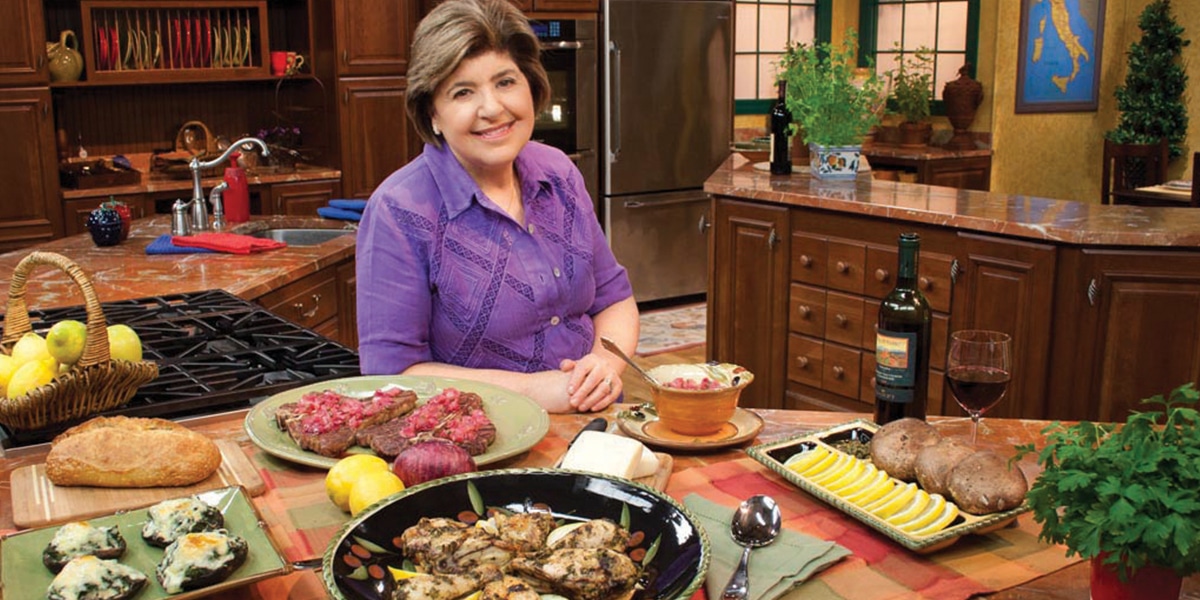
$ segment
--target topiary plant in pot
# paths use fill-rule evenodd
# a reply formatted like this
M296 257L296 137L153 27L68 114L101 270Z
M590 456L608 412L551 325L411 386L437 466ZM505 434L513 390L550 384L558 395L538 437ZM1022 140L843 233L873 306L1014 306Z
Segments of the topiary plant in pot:
M810 150L810 162L814 176L824 179L851 179L856 178L863 137L879 122L878 106L884 84L872 71L866 79L855 78L857 35L851 28L840 46L824 43L815 45L789 44L781 60L779 78L787 82L786 104L793 117L793 130L802 132Z
M926 121L930 115L933 96L933 59L930 48L921 47L913 52L902 55L896 68L888 74L891 81L891 104L896 112L902 116L903 120L900 125L901 145L908 146L924 146L932 126Z
M1026 495L1035 521L1042 524L1040 539L1066 545L1068 554L1093 560L1092 599L1122 596L1105 596L1097 585L1113 578L1124 582L1144 576L1172 575L1164 598L1178 598L1180 578L1200 571L1200 414L1196 409L1200 394L1191 382L1172 391L1166 401L1160 394L1142 402L1163 409L1133 413L1119 426L1082 422L1068 426L1055 422L1045 429L1047 444L1038 452L1033 444L1018 446L1017 458L1036 451L1043 470ZM1134 583L1138 598L1150 599L1148 583Z

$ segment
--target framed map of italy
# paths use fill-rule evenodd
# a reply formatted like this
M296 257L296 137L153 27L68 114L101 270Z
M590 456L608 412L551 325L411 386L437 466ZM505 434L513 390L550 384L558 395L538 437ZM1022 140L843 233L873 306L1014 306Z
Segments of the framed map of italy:
M1018 51L1016 113L1096 111L1098 104L1101 50L1103 46L1103 28L1105 0L1021 0L1020 43Z

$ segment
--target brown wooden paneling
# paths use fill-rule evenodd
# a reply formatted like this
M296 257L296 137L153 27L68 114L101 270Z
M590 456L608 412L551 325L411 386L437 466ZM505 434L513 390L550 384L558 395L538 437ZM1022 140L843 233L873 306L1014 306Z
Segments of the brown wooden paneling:
M409 120L404 117L407 83L404 77L375 77L371 78L342 78L338 83L342 165L344 194L350 198L368 198L381 181L408 161L410 149L409 138L413 134Z
M59 189L49 89L41 88L0 89L0 130L5 138L0 145L0 181L4 184L0 194L0 251L6 251L50 240L63 233L62 212L58 197Z
M33 85L45 85L48 80L48 72L46 68L46 58L45 41L50 37L42 38L45 30L41 0L5 0L0 21L0 86ZM57 41L57 34L52 40Z

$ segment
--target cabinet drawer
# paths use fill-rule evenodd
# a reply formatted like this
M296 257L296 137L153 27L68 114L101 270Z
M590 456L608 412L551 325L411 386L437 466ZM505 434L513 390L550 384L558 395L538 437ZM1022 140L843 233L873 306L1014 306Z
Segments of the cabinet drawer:
M860 393L859 387L861 367L861 351L832 344L825 344L823 355L822 388L827 391L851 398L858 398Z
M865 272L864 293L869 296L880 299L884 298L896 285L896 270L898 266L898 251L894 248L889 248L877 246L867 246L865 257Z
M876 334L880 301L875 300L865 299L863 302L863 323L860 347L867 351L874 352L876 345Z
M826 308L825 339L856 347L860 345L863 336L864 322L864 301L859 297L847 295L835 292L829 292L826 297Z
M316 330L318 326L337 315L338 309L338 297L335 277L332 269L327 269L308 276L265 295L257 301L272 312L310 329Z
M819 337L824 336L825 326L825 312L826 294L824 290L798 284L792 283L790 287L789 302L789 329L794 332Z
M825 239L799 233L793 233L792 240L791 274L792 280L821 286L825 285L827 248Z
M789 336L787 374L789 379L815 387L821 387L824 346L821 342L793 334Z
M918 287L927 300L934 311L943 312L949 312L950 308L952 289L950 277L952 258L946 255L921 253L919 267Z
M864 244L830 240L827 244L826 274L828 287L856 294L862 294L864 287L864 270L866 251Z
M874 406L875 398L874 392L876 362L874 352L865 352L861 353L860 370L859 399L864 402L870 403Z

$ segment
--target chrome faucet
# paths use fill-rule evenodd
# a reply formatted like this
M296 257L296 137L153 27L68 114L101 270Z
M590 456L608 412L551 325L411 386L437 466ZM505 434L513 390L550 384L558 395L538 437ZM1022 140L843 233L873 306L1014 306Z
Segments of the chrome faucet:
M230 154L240 149L245 144L257 144L262 150L261 156L269 156L270 152L266 144L258 138L247 137L238 140L229 146L221 155L210 161L202 161L195 155L189 162L193 182L192 197L189 201L178 200L173 204L172 235L177 236L189 235L194 231L203 231L211 228L220 229L224 227L224 216L222 194L227 187L224 182L213 188L208 202L212 203L214 220L210 228L208 209L203 193L201 182L201 171L215 167L227 160Z

